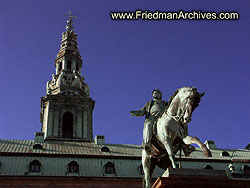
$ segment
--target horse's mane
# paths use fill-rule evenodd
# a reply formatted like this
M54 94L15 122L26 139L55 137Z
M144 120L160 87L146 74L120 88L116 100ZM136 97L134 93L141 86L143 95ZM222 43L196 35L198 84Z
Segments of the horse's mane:
M181 88L180 88L176 90L169 99L168 106L167 104L166 111L168 109L172 101L177 94Z

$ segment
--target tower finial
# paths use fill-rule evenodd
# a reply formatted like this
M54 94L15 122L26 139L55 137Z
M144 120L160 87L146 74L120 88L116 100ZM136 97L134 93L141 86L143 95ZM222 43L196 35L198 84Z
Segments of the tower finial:
M69 11L69 14L65 16L69 17L68 18L67 22L66 31L73 31L73 19L71 18L76 18L76 16L72 15L72 11Z

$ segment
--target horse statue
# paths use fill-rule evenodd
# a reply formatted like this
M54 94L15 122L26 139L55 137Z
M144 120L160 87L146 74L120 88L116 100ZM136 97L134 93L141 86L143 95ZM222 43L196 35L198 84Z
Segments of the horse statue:
M195 150L190 144L197 144L203 151L203 155L207 157L211 157L211 153L209 150L197 137L193 137L188 135L188 130L187 123L191 122L191 117L193 112L198 106L202 96L205 94L203 93L201 94L197 92L197 89L193 87L183 87L176 90L174 94L170 98L168 105L163 113L158 119L156 123L156 129L155 133L152 138L152 144L150 153L145 150L145 148L142 149L142 164L144 175L143 186L147 188L151 188L151 176L156 165L161 168L166 169L170 167L176 168L175 159L175 155L178 150L181 146L186 156L188 156L191 152Z

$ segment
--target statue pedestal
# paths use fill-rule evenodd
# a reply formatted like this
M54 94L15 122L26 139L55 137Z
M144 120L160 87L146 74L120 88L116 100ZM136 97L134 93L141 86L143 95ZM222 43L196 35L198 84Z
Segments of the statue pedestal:
M206 188L213 188L217 187L224 188L228 187L232 188L235 187L240 188L250 185L249 183L250 181L245 181L237 179L237 180L229 178L224 170L220 170L200 169L175 169L169 168L171 169L166 170L162 177L159 177L153 185L152 188Z
M212 178L216 177L217 178L223 179L228 178L225 171L224 170L220 170L202 169L184 169L180 168L172 169L174 168L170 168L166 170L162 176L163 177L173 177L182 176L182 178L187 178L191 177L193 178L200 177L198 178L205 176Z

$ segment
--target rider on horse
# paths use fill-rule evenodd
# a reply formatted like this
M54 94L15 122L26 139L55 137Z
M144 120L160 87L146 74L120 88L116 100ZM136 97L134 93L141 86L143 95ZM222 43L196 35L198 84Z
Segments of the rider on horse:
M162 101L162 94L160 90L158 89L156 89L152 91L153 100L148 101L140 110L134 111L130 111L132 117L135 116L144 116L145 114L145 119L143 133L143 147L146 151L150 153L151 149L151 141L154 129L155 131L156 129L155 127L157 119L161 116L164 111L165 110L168 103L167 101Z

